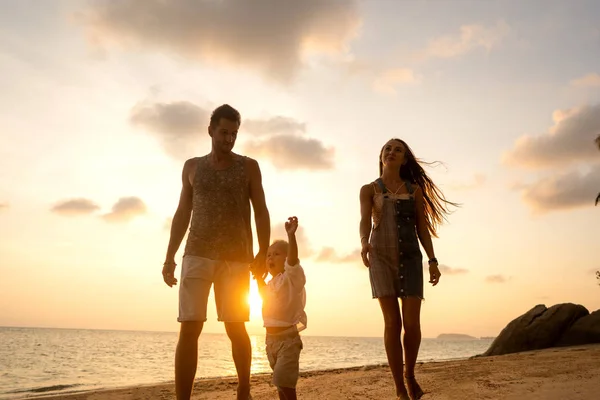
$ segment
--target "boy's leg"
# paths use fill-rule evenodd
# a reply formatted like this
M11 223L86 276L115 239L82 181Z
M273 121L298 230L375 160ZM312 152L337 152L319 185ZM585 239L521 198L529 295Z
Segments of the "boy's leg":
M232 355L238 378L237 400L247 400L250 395L250 378L252 351L250 340L244 323L249 321L250 312L248 301L250 278L249 267L247 263L222 262L218 265L215 280L215 299L217 308L218 320L225 323L225 328L232 345Z
M299 335L295 337L283 339L278 351L275 365L273 369L273 383L278 389L279 399L296 400L296 387L299 376L299 361L300 355L303 345Z
M278 392L280 400L297 400L296 389L294 388L278 387Z

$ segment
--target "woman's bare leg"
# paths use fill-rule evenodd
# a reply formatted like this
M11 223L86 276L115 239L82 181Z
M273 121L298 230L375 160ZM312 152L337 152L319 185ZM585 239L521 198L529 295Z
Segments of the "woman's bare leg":
M388 361L394 380L396 388L396 394L400 400L408 400L408 394L404 384L403 373L403 353L401 340L402 322L398 300L396 297L384 297L378 299L382 310L385 325L384 332L384 343Z
M422 390L414 377L415 373L415 368L421 341L420 313L422 300L417 297L407 297L402 300L402 309L404 332L403 341L406 365L405 366L405 374L407 387L410 398L415 400L420 398L423 394Z

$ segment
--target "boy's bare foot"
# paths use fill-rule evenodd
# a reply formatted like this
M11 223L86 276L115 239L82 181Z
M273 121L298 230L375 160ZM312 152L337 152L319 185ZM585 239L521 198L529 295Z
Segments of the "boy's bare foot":
M410 400L416 400L420 399L423 395L424 393L423 391L417 382L414 376L405 376L409 397Z

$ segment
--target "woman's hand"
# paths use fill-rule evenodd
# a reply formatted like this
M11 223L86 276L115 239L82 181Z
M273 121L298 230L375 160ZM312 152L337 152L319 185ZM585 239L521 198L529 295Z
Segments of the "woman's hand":
M362 244L361 255L362 260L364 265L368 268L370 268L369 255L372 249L372 245L370 243L366 242Z
M439 271L438 264L437 262L432 262L430 263L429 264L429 270L430 278L429 283L432 283L432 286L436 286L439 282L439 280L441 276L441 272Z

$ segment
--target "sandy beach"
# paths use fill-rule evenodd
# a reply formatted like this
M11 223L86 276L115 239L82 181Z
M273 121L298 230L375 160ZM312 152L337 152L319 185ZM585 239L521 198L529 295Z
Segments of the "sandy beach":
M560 400L597 399L600 383L600 344L576 347L556 348L500 356L441 362L421 363L417 366L416 374L425 392L423 400L468 399L529 399ZM392 377L386 366L368 366L354 368L302 373L298 388L299 398L308 400L359 399L394 399ZM175 399L173 384L157 385L98 391L58 396L44 396L45 399L91 400ZM193 399L234 399L236 381L232 378L197 380ZM254 400L276 398L275 389L269 385L269 375L259 375L252 378Z

